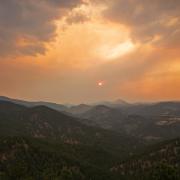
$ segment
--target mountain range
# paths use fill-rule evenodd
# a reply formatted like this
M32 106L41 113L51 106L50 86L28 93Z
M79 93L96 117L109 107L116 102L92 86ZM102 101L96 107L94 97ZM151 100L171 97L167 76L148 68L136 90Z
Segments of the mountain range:
M119 106L110 106L103 104L89 105L83 104L69 107L52 103L40 102L31 102L1 97L0 100L0 179L10 180L29 179L35 180L42 179L51 179L64 180L68 179L77 180L85 179L90 180L102 179L117 180L121 179L128 180L134 179L141 180L162 180L160 179L177 180L180 176L180 139L180 119L179 115L180 107L180 102L162 102L147 104L126 104Z

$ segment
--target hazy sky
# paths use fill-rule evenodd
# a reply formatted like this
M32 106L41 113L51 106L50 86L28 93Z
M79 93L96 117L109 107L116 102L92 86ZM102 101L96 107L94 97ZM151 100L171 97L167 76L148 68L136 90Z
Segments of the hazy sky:
M180 0L37 0L0 0L0 95L11 96L9 97L31 100L41 100L52 101L60 103L75 103L92 102L120 98L131 101L180 100Z

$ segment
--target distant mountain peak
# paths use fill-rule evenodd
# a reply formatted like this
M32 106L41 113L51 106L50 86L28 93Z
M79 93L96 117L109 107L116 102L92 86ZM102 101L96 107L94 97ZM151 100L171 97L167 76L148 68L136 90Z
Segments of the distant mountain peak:
M93 108L95 110L109 110L113 109L109 107L104 105L98 105Z
M28 101L16 99L11 98L4 96L0 96L0 100L10 102L21 105L28 107L42 106L46 106L52 109L59 111L64 111L68 108L67 107L61 104L54 103L50 102L40 101Z
M0 96L0 100L9 100L11 99L5 96Z
M122 99L118 99L113 102L116 104L130 104L128 102Z

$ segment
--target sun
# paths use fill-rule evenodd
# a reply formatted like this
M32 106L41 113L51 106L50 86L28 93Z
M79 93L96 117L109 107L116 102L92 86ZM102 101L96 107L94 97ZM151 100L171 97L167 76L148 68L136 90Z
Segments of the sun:
M99 81L98 84L99 87L101 87L105 84L104 83L103 81Z

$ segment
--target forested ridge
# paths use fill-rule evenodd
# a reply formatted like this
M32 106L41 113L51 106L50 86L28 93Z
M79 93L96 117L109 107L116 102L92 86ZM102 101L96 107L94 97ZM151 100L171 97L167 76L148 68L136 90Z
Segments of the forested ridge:
M5 180L78 180L129 180L133 179L142 180L180 180L180 138L153 143L149 143L145 142L140 139L121 133L115 132L97 127L85 125L79 119L43 106L31 107L27 107L9 102L1 101L0 104L0 179Z

